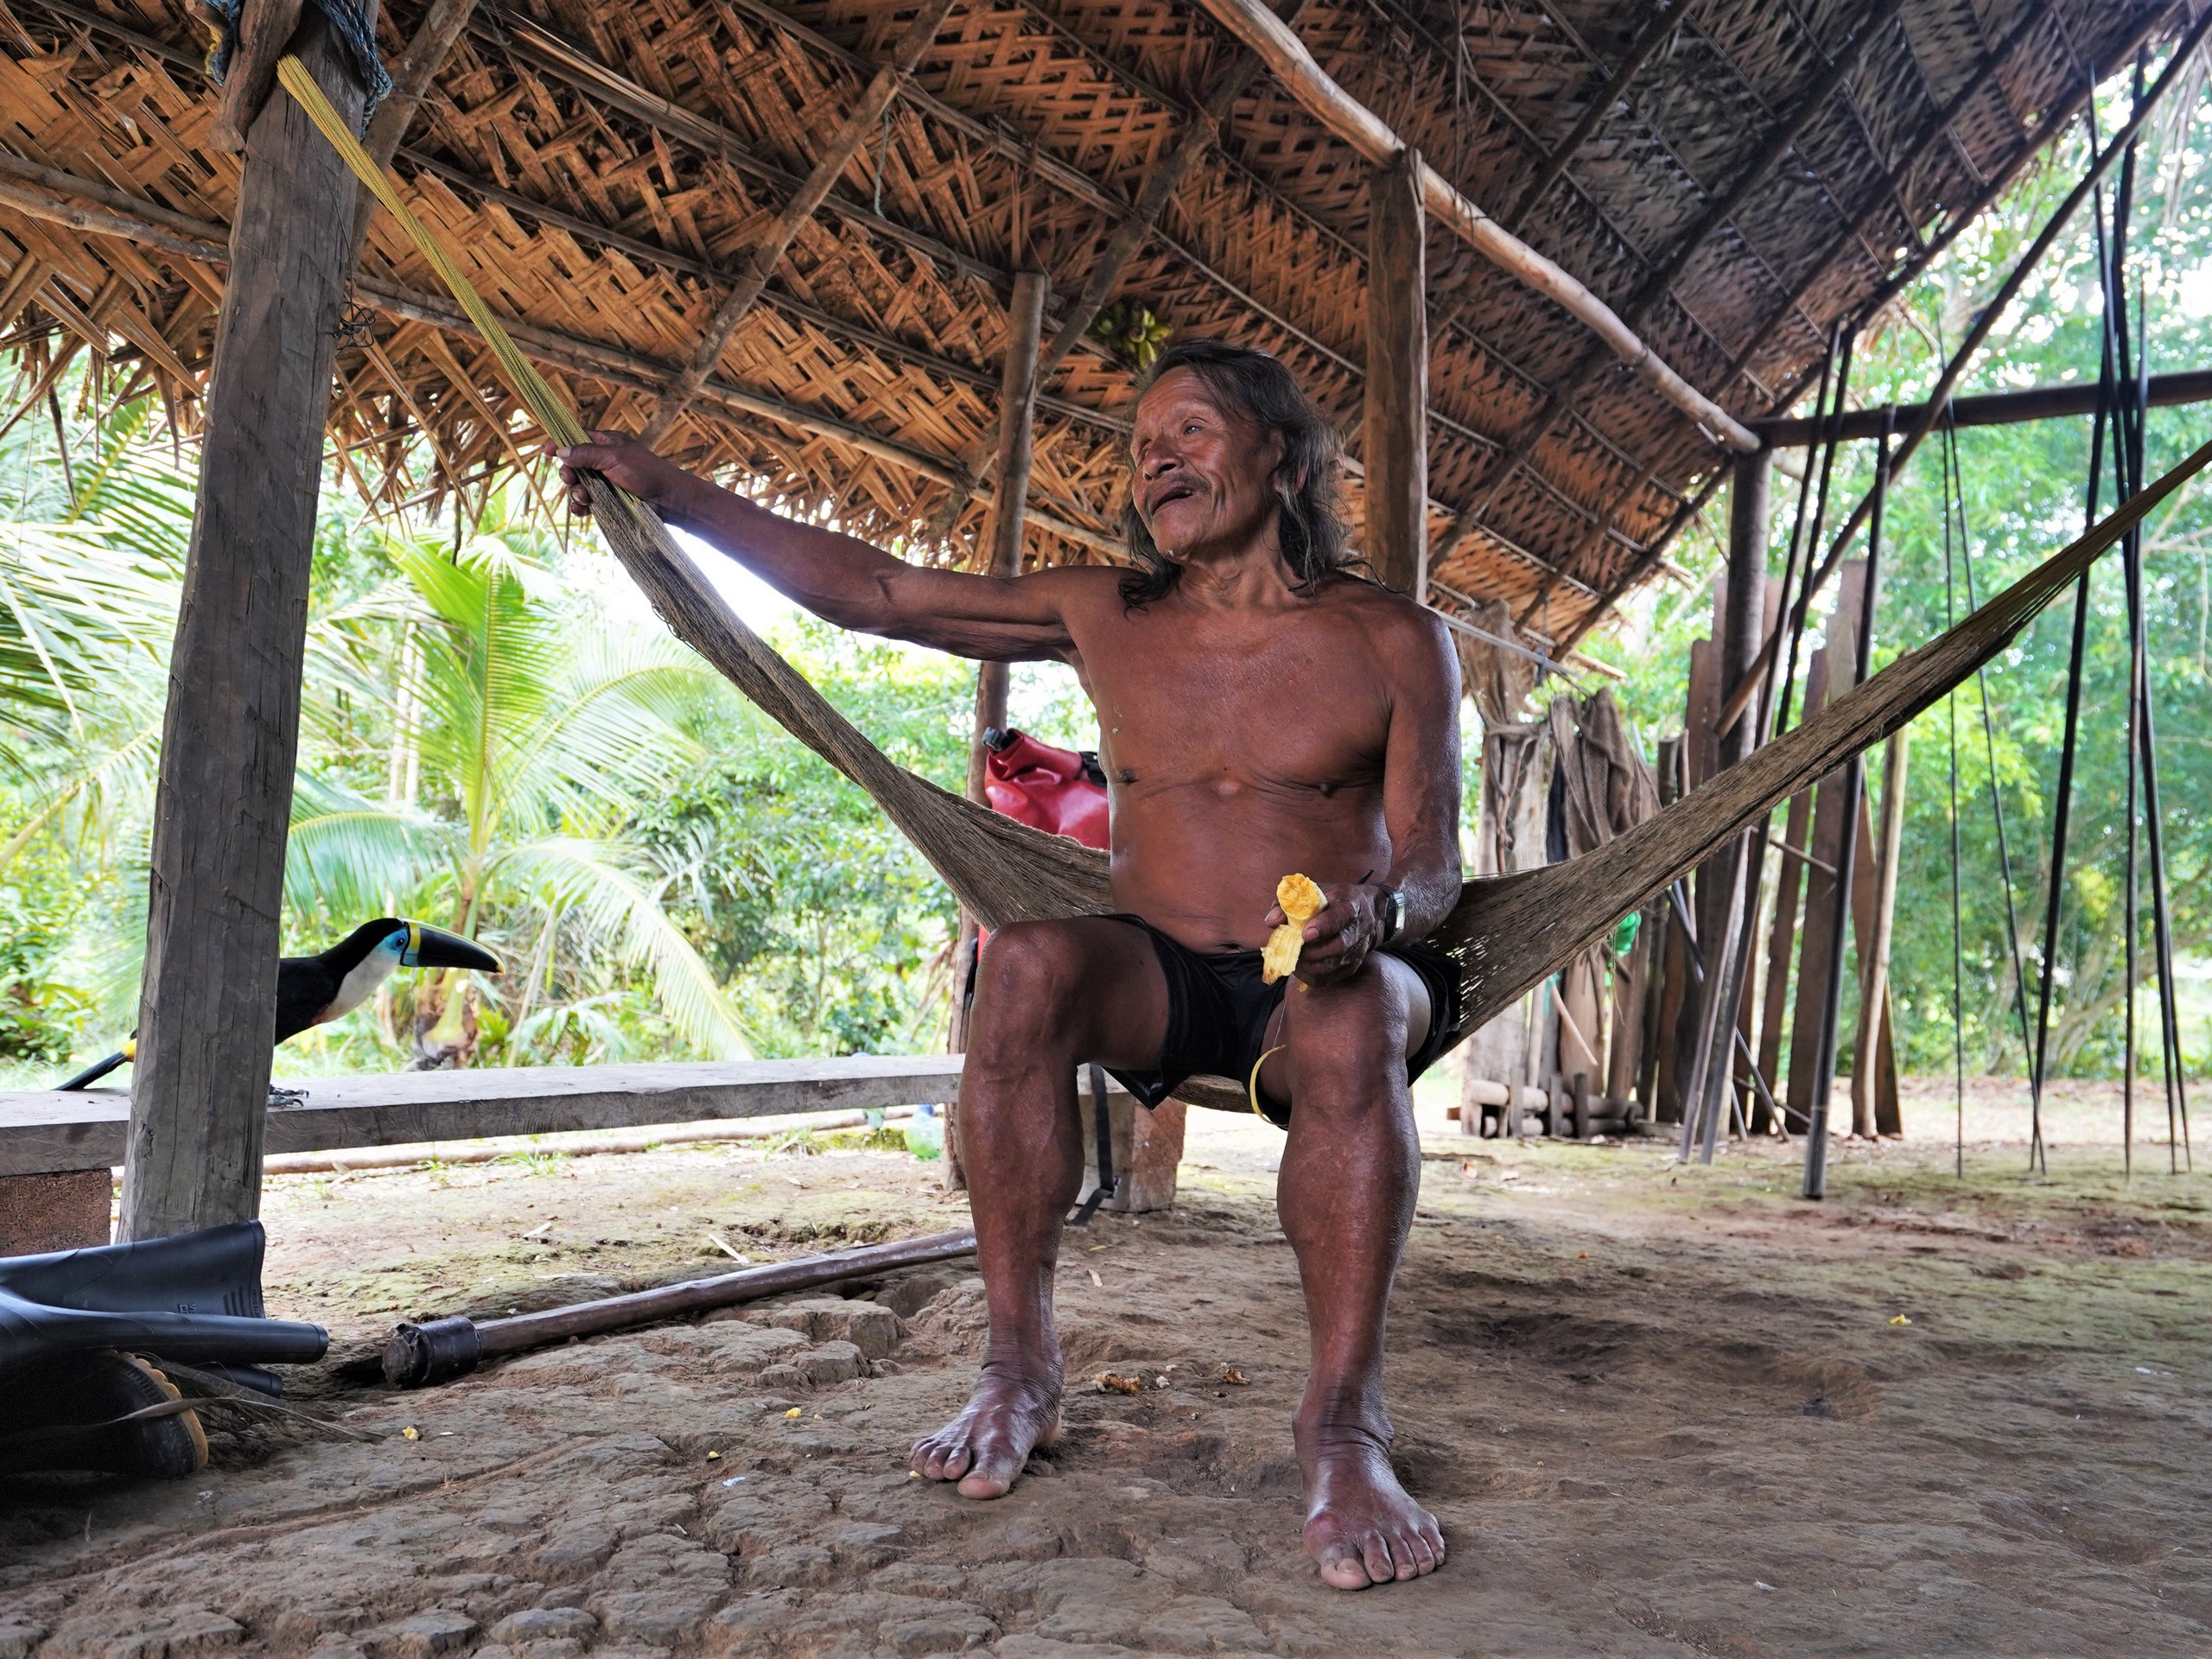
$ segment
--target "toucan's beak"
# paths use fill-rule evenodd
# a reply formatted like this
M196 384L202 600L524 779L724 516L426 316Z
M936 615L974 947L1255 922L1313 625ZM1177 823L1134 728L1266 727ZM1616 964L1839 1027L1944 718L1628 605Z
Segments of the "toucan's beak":
M400 954L400 965L410 968L458 968L488 973L501 971L498 957L472 942L455 934L421 923L410 921L405 924L408 937Z

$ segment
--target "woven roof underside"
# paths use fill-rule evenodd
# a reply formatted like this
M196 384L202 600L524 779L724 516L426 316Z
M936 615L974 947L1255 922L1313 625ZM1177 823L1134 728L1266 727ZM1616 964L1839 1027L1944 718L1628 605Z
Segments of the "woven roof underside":
M1774 413L1802 394L1837 319L1859 313L2041 141L2088 79L2174 10L2152 0L1685 0L1675 25L1592 125L1583 118L1646 38L1648 0L1309 0L1294 25L1325 68L1461 190L1629 319L1659 356L1742 419ZM990 509L988 486L931 533L994 423L1012 270L1049 272L1048 333L1103 257L1108 237L1243 52L1197 8L1156 0L970 0L956 7L883 123L796 239L664 448L687 463L942 562L971 562ZM505 10L485 2L433 81L396 164L407 194L595 426L641 426L721 303L731 279L914 13L912 0L520 0ZM1458 594L1510 600L1526 624L1554 639L1580 628L1645 575L1722 472L1723 451L1558 309L1434 226L1430 229L1432 574ZM1251 79L1112 290L1185 332L1261 345L1286 359L1359 452L1368 169L1263 73ZM170 0L16 0L0 75L6 150L223 233L239 163L214 147L200 31ZM479 489L529 451L537 436L396 226L376 223L359 275L368 328L341 348L332 436L359 490L386 506ZM188 425L209 357L223 267L0 206L0 328L37 376L88 346L107 397L159 385ZM1042 563L1103 559L1122 507L1134 365L1088 340L1049 378L1038 412L1028 557ZM391 0L378 35L392 60L421 21L421 0ZM1840 86L1821 94L1839 54L1856 54ZM1548 162L1556 181L1523 205Z

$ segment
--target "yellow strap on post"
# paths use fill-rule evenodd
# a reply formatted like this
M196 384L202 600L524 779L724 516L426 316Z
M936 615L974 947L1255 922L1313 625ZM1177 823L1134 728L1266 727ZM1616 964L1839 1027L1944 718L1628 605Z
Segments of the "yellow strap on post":
M399 196L392 181L379 168L296 54L287 54L276 67L279 80L383 207L396 219L429 263L494 354L518 397L550 437L563 446L584 442L588 435L578 419L551 385L520 351L499 319L442 246Z

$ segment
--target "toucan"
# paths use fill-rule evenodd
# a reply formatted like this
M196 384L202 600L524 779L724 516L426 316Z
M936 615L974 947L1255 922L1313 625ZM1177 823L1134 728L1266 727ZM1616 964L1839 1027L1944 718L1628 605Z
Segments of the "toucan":
M383 918L363 924L336 945L317 955L280 959L277 976L275 1041L280 1043L309 1027L336 1020L364 1003L396 968L456 968L495 974L501 969L497 957L466 938L420 922L395 918ZM136 1057L136 1032L122 1049L55 1086L63 1091L86 1089Z

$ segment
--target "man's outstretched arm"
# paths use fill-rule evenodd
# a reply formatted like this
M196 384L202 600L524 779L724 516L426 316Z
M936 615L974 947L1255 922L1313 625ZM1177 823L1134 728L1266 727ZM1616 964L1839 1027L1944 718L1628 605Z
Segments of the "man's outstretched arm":
M686 472L626 434L596 430L586 443L556 451L576 512L589 511L579 473L594 470L655 509L665 522L696 535L823 620L845 628L898 638L971 658L1007 661L1054 657L1071 645L1060 605L1066 580L1052 572L1014 580L915 567L849 535L789 519Z

